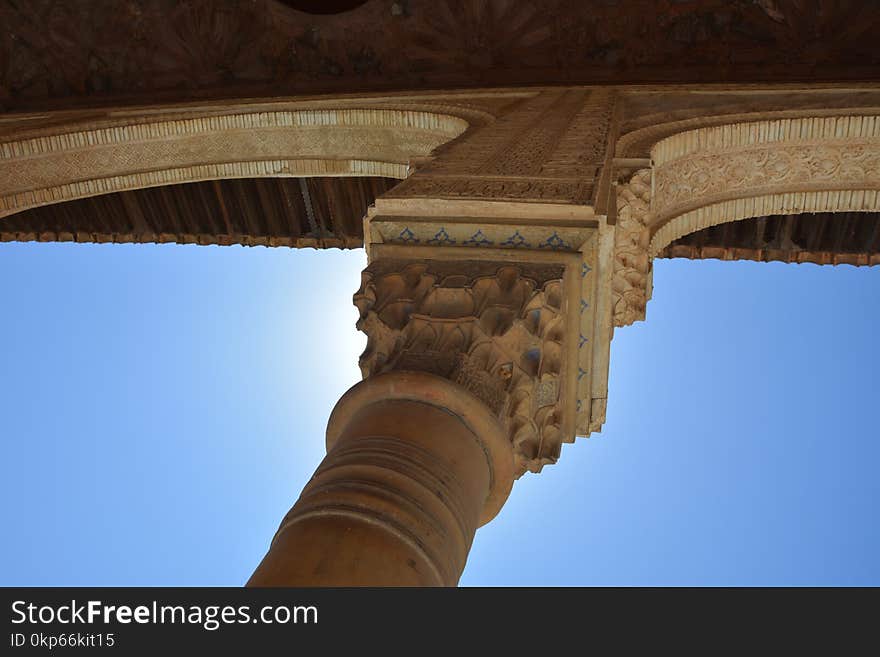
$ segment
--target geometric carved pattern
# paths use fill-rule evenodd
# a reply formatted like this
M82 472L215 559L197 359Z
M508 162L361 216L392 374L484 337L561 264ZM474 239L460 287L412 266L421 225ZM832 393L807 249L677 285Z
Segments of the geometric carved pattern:
M415 197L442 198L489 198L501 200L536 200L567 203L579 202L583 203L589 200L593 190L592 181L562 180L533 180L497 177L487 178L471 178L460 176L434 176L418 172L386 194L386 198Z
M585 205L591 202L595 192L594 184L604 160L614 101L612 93L605 89L588 90L575 88L564 90L547 90L522 100L495 121L473 131L467 138L450 144L389 194L387 198L419 197L549 201L570 204Z
M561 424L563 398L560 377L563 361L566 305L562 291L563 265L520 263L493 263L481 261L413 261L378 259L363 272L362 286L353 299L361 314L357 327L368 335L368 344L359 362L364 378L380 373L399 370L428 372L454 381L482 400L506 428L515 452L517 477L527 471L536 472L558 458L563 439Z

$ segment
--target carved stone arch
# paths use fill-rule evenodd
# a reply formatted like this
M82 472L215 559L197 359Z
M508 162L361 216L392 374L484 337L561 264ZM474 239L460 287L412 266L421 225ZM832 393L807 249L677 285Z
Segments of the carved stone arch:
M651 260L678 238L710 227L754 217L811 213L880 212L880 115L850 115L783 118L709 126L681 132L658 141L651 149L651 168L637 171L616 185L617 221L615 228L615 257L612 284L613 326L624 326L645 318L645 306L651 295Z
M703 128L719 127L727 125L766 122L787 119L851 117L856 116L874 116L880 113L880 95L873 92L867 92L855 98L848 95L830 98L815 94L809 94L813 100L810 106L787 97L788 108L782 110L778 103L763 108L759 105L749 108L743 106L742 101L716 105L680 112L660 111L640 117L625 129L615 144L615 157L626 159L648 157L653 146L666 138ZM684 113L684 118L677 116Z
M650 210L645 222L650 232L648 255L653 257L674 240L696 231L723 223L761 216L818 212L874 212L880 210L880 115L865 116L809 117L732 124L688 131L661 140L651 150L653 166Z
M29 121L38 127L22 129L32 117L22 117L14 128L15 138L4 138L0 131L0 218L33 207L92 196L163 185L229 178L337 176L380 176L400 179L407 176L410 162L430 155L434 149L465 133L472 117L466 107L459 112L433 111L420 103L377 101L345 102L275 103L261 107L244 104L229 104L222 108L121 110L94 117L54 117L43 125L41 116Z

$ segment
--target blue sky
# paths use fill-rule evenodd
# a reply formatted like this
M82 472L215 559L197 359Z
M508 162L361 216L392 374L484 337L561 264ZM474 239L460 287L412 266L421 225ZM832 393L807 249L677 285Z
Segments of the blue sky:
M0 244L3 364L0 370L0 487L4 541L0 545L0 585L241 585L260 560L278 523L322 457L324 426L335 400L359 378L356 359L364 344L351 301L365 262L364 252L152 245ZM880 500L878 406L880 268L678 261L657 261L647 322L618 330L613 341L608 416L604 432L564 448L561 463L520 479L499 518L478 531L462 585L880 585Z

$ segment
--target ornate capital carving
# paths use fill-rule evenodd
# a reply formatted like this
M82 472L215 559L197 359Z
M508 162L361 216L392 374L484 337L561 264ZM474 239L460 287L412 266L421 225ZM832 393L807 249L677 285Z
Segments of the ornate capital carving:
M645 168L635 173L628 182L617 186L617 222L615 230L615 242L612 284L613 326L625 326L645 319L646 304L649 297L649 279L651 268L651 258L648 252L650 233L646 225L651 199L651 170Z
M563 382L561 378L565 348L567 303L563 291L564 265L517 262L454 261L381 259L372 263L363 273L362 286L353 299L361 314L357 327L368 335L368 345L359 362L365 378L390 371L415 371L431 373L455 382L480 399L503 424L514 447L518 476L527 470L539 471L544 464L555 462L563 437Z

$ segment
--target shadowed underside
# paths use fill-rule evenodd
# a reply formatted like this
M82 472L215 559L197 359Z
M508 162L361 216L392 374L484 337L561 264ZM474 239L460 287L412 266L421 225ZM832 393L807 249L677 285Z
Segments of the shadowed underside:
M372 0L352 11L326 16L307 15L278 0L191 0L187 3L158 0L10 0L0 4L0 81L0 109L33 109L217 98L474 87L564 84L687 82L830 81L875 79L880 56L876 43L880 27L876 2L861 0L620 0L534 0L526 3L503 0Z
M658 257L675 258L768 261L778 261L800 263L868 265L880 264L880 212L842 212L838 213L811 213L778 215L752 218L723 224L704 229L678 239L661 251Z
M302 178L280 177L276 178L231 179L163 186L102 195L34 208L0 219L0 241L56 241L136 243L166 242L227 245L339 248L357 248L363 245L362 217L377 196L395 184L397 180L378 177L314 177Z
M55 241L135 243L168 242L201 244L333 248L360 248L363 244L363 216L376 197L394 186L398 180L376 177L281 177L275 178L221 180L165 186L108 194L35 208L0 219L0 241ZM663 249L658 257L671 258L773 261L802 263L868 265L880 264L880 213L871 212L780 214L717 225L682 237Z

